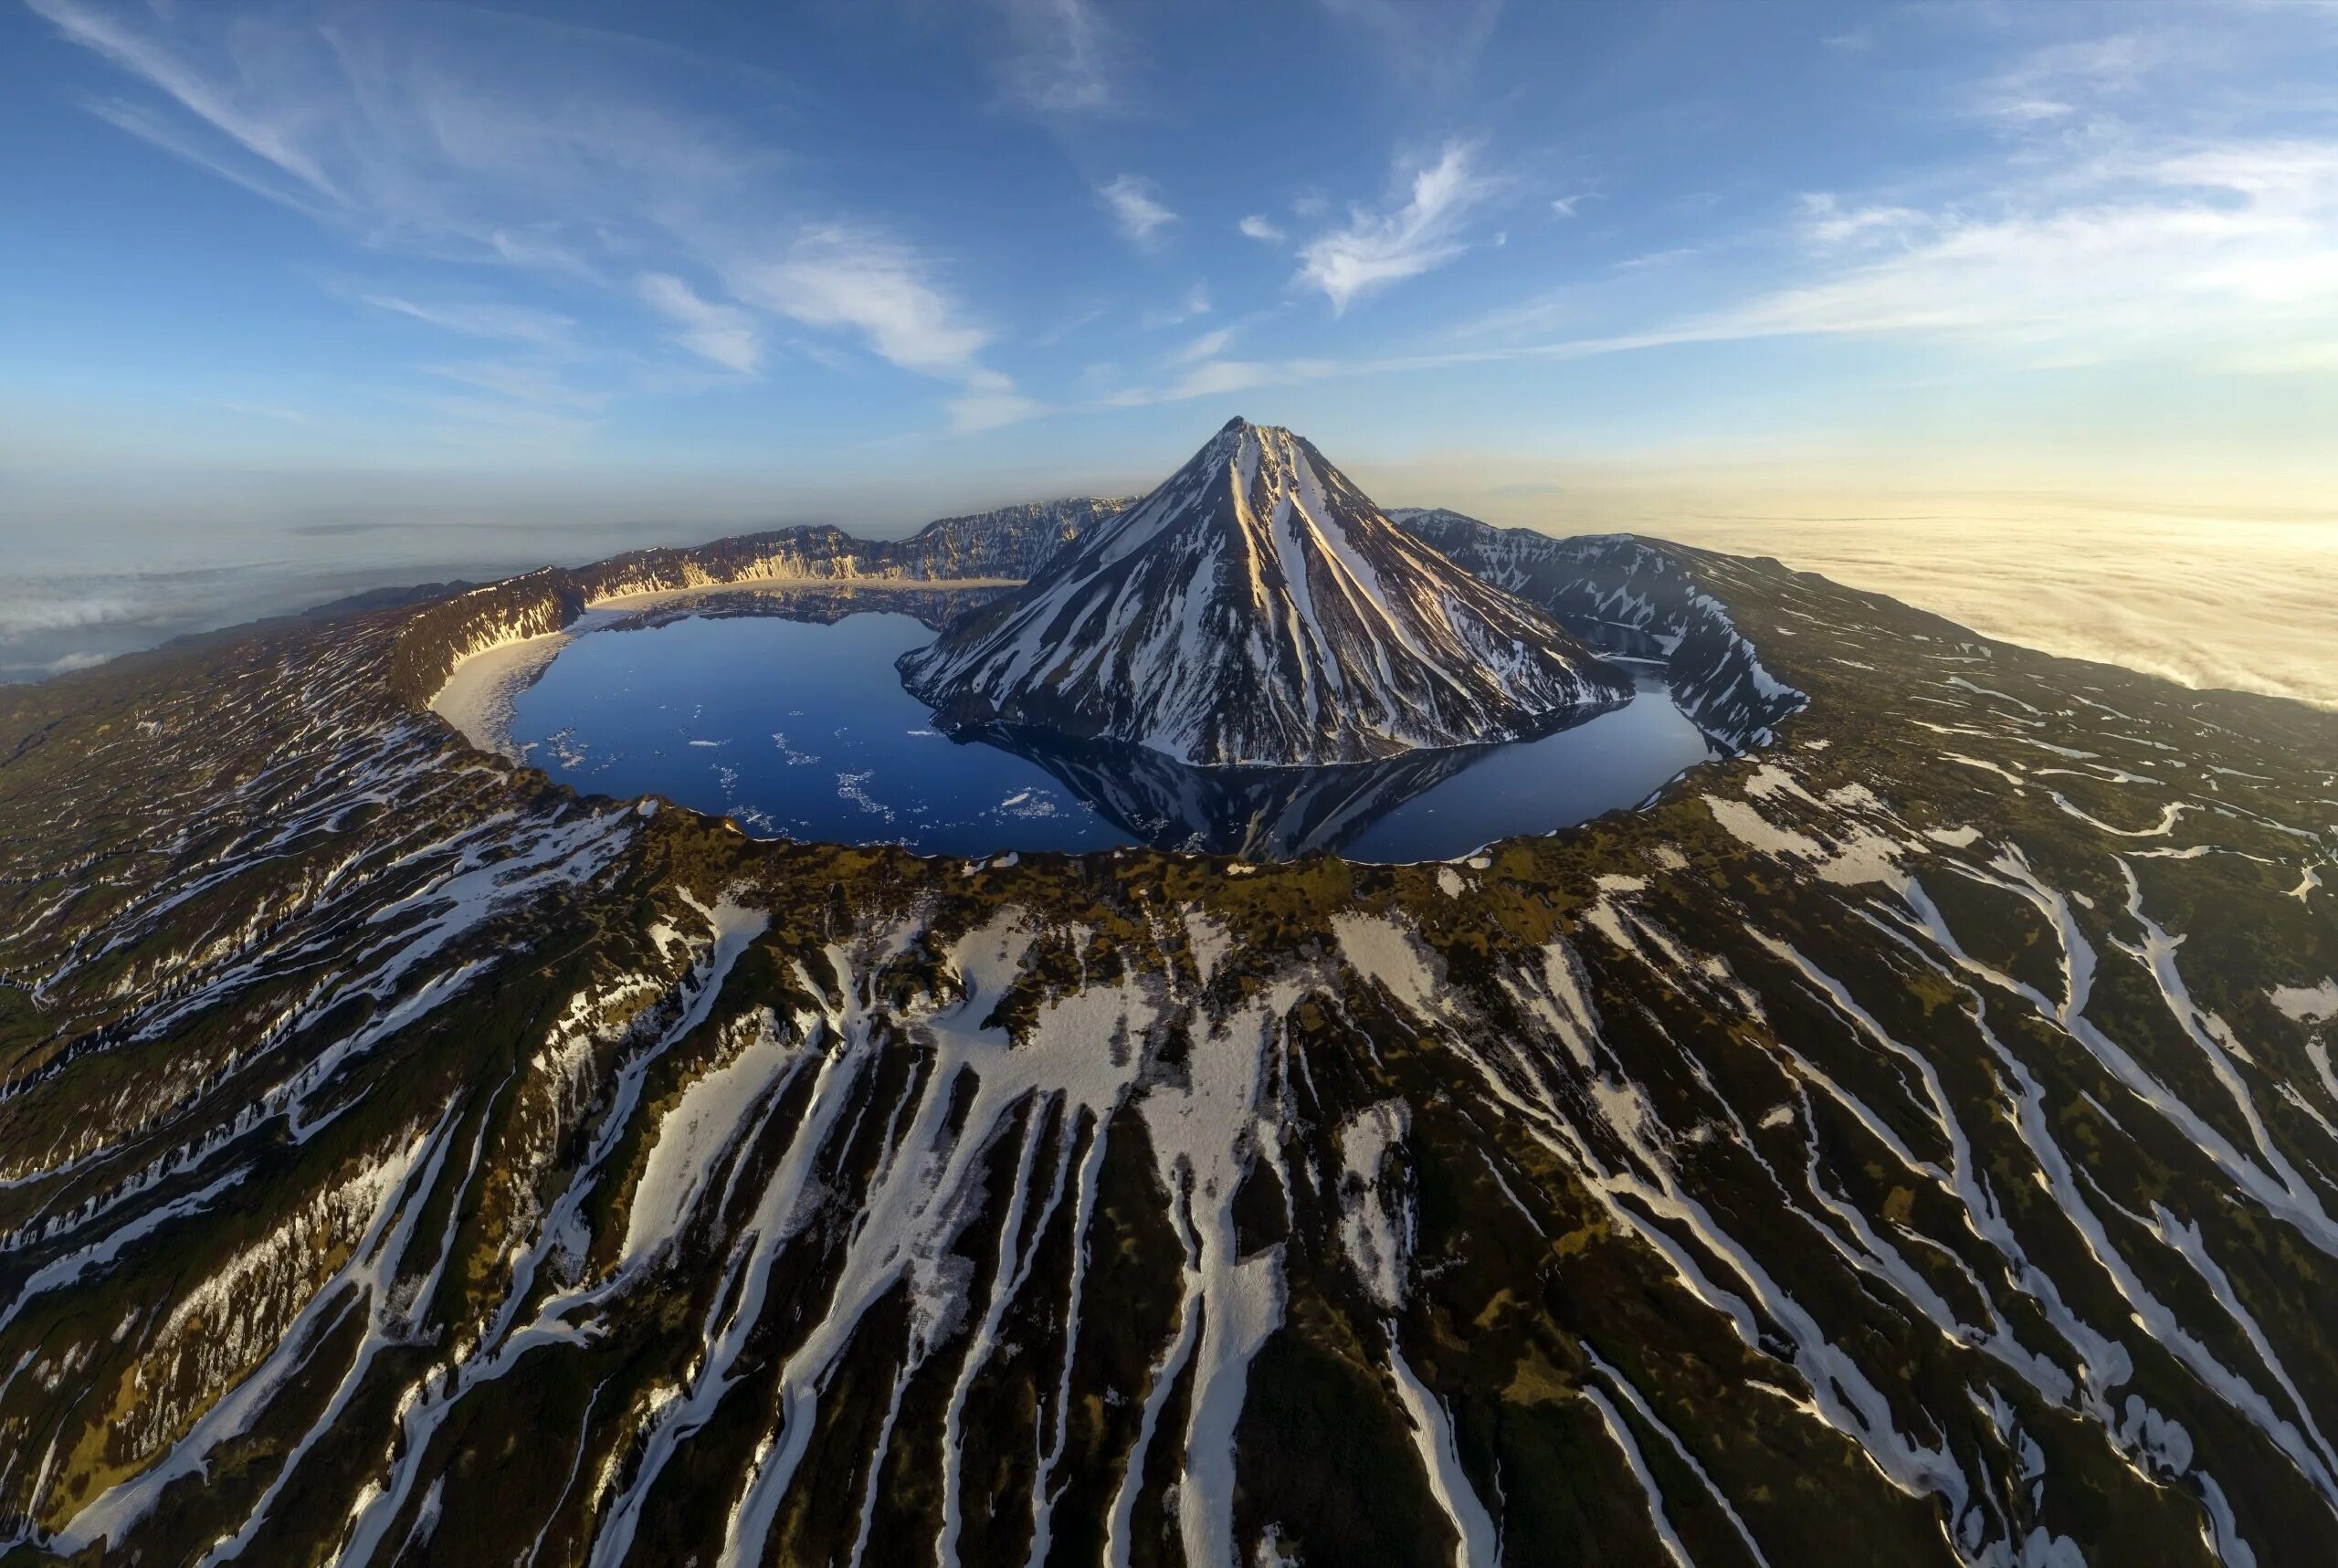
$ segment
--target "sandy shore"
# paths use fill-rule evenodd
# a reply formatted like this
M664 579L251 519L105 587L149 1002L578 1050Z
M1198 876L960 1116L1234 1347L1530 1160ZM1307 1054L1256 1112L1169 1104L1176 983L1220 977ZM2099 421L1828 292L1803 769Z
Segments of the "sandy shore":
M500 644L461 659L429 704L430 710L460 732L472 746L517 763L523 760L510 734L515 700L574 637L594 629L591 621L614 619L590 610L568 627L554 632Z
M427 706L475 747L519 763L523 759L510 732L516 700L571 641L646 608L716 594L765 591L780 594L801 589L863 588L883 592L939 592L1021 585L1013 579L885 580L863 581L808 578L716 584L625 595L595 601L576 620L559 631L499 644L462 658Z

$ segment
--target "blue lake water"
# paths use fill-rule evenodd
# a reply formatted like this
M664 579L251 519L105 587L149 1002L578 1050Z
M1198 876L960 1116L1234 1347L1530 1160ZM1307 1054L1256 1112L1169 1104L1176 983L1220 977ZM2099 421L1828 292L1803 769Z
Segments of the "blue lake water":
M1681 770L1715 753L1650 672L1633 702L1553 734L1511 744L1421 753L1386 763L1312 769L1192 769L1143 749L1006 731L955 739L933 728L929 710L901 689L893 660L935 635L911 615L879 607L836 616L832 599L815 619L789 619L785 595L764 595L754 614L669 615L577 637L515 701L511 733L532 764L578 790L620 796L655 793L702 812L728 815L755 835L813 840L900 843L918 852L959 855L1101 848L1140 842L1270 859L1330 847L1365 860L1453 858L1500 837L1548 832L1642 800ZM905 604L905 594L865 595L870 605Z

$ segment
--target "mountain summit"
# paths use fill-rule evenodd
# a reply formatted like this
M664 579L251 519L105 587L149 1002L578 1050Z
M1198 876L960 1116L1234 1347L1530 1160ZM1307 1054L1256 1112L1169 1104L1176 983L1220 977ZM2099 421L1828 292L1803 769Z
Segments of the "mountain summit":
M900 659L904 684L948 725L998 723L1133 742L1195 765L1290 765L1360 762L1421 749L1515 739L1627 695L1628 686L1541 611L1467 573L1401 529L1303 437L1236 418L1155 491L1050 558L1025 587L953 623L936 642Z

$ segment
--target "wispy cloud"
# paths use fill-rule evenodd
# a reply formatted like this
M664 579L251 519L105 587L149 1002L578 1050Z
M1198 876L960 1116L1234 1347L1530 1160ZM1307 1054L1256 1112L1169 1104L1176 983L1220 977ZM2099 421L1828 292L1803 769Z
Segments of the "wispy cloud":
M34 11L56 26L67 37L104 56L124 70L144 79L252 156L286 173L323 198L338 199L341 195L325 171L273 116L247 103L155 39L121 24L106 12L68 0L26 0Z
M201 144L199 138L170 121L151 107L121 100L90 100L85 106L98 118L169 154L264 198L320 220L330 220L337 215L332 205L297 183L271 177L274 172L247 159L239 160Z
M1111 111L1122 105L1115 72L1121 51L1115 33L1102 13L1090 0L1001 0L1014 47L999 67L1001 85L1011 102L1029 112L1047 116Z
M1276 384L1528 360L1577 360L1698 344L1794 337L1906 339L2022 368L2154 360L2207 374L2325 375L2338 363L2338 141L2234 141L2040 171L2012 185L1928 209L1894 203L1805 197L1796 212L1794 279L1694 314L1617 321L1613 330L1557 338L1538 335L1564 321L1596 321L1602 300L1580 288L1507 309L1448 334L1473 344L1361 357L1230 361L1206 354L1160 384L1121 389L1110 401L1122 405L1158 403ZM1647 273L1645 267L1610 268L1620 279ZM1642 261L1673 260L1692 252L1659 253Z
M1832 193L1806 193L1802 199L1803 235L1815 246L1830 247L1868 243L1902 237L1927 222L1923 214L1904 206L1883 204L1846 205Z
M984 331L965 322L951 301L925 278L920 261L911 251L870 232L829 225L804 234L778 260L746 263L734 270L732 280L739 297L816 329L846 329L858 333L876 354L900 368L944 379L964 379L979 374L975 357L987 340Z
M1436 5L1424 0L1320 0L1336 31L1359 43L1378 58L1395 79L1411 89L1447 92L1461 88L1493 35L1503 8L1503 0L1447 0Z
M1111 216L1116 228L1124 239L1140 247L1148 247L1157 243L1161 231L1177 221L1177 215L1161 201L1156 185L1149 179L1132 174L1122 174L1097 188L1097 195Z
M1171 363L1186 363L1216 358L1224 352L1237 334L1237 328L1229 326L1214 330L1194 339L1169 356Z
M1059 345L1106 316L1111 308L1108 303L1099 301L1085 304L1062 315L1040 331L1032 341L1040 348L1052 348Z
M1196 282L1173 305L1146 311L1141 319L1141 325L1148 329L1158 329L1177 326L1210 313L1213 309L1212 296L1206 283Z
M742 309L702 299L683 280L669 274L648 273L638 279L637 286L645 301L680 326L674 341L715 364L748 376L757 373L764 358L761 336L753 318Z
M1675 266L1701 254L1700 248L1693 247L1672 247L1621 258L1611 263L1611 270L1620 274L1640 273Z
M1286 237L1285 231L1262 215L1250 215L1242 218L1237 226L1239 233L1248 237L1263 243L1279 244Z
M1447 264L1468 248L1459 233L1461 223L1490 194L1492 184L1474 170L1475 146L1462 142L1447 142L1436 163L1414 168L1406 181L1406 199L1385 212L1353 207L1347 226L1311 238L1301 250L1301 268L1295 281L1322 291L1339 313L1359 297Z
M511 360L492 359L423 365L423 372L517 403L590 411L606 406L607 394L573 387L558 371L549 366Z
M1106 399L1108 405L1128 407L1228 395L1266 386L1288 384L1356 373L1367 368L1351 362L1296 358L1279 361L1240 361L1212 359L1195 364L1164 385L1124 389Z
M736 191L772 162L769 154L734 145L710 124L642 100L627 86L625 56L591 34L517 37L514 19L473 10L432 11L428 26L402 15L337 10L328 25L306 11L196 6L129 9L79 0L29 0L66 37L100 55L153 92L150 100L105 100L90 107L111 122L208 170L342 226L366 245L416 249L445 258L591 268L596 255L625 247ZM580 96L595 100L591 114L574 111Z
M2157 360L2215 374L2321 374L2338 360L2338 141L2241 141L2033 171L2027 180L1933 208L1805 196L1799 208L1797 278L1709 310L1595 334L1416 356L1406 361L1348 362L1348 374L1521 358L1575 359L1686 345L1793 337L1903 339L2027 368ZM1481 321L1525 332L1585 302L1557 295Z
M1972 105L1976 114L2017 132L2077 117L2139 90L2154 73L2188 58L2196 62L2205 44L2176 28L2134 31L2065 42L2032 51L1987 79Z
M351 297L368 307L422 322L443 332L502 346L509 352L491 357L418 363L414 371L466 389L459 394L393 392L392 399L441 416L435 437L465 447L499 437L518 437L540 446L565 448L593 426L591 420L611 402L609 391L576 385L569 374L594 357L577 343L574 320L563 314L500 301L416 300L395 293L355 292Z
M915 252L872 231L831 224L806 232L779 258L735 264L728 278L736 297L814 329L851 331L879 357L904 371L959 384L964 391L949 407L957 427L987 427L1032 416L1039 405L1017 394L1012 379L983 364L979 357L990 336L966 320L961 309L929 278L927 266Z
M2338 331L2338 142L2242 142L2106 162L1996 194L1985 214L1970 203L1932 210L1805 202L1817 276L1650 334L1654 341L1690 342L1788 335L1905 335L1951 341L2052 363L2172 353L2227 364L2238 353ZM1886 239L1864 253L1858 241Z
M2007 94L1992 96L1984 102L1980 110L1985 116L2008 127L2024 128L2061 120L2078 112L2072 104L2059 99L2032 95L2027 96Z
M1008 396L1008 384L976 358L987 337L931 278L933 263L874 223L806 212L791 197L779 153L743 143L690 110L643 96L636 47L589 28L563 28L461 7L432 8L425 24L407 13L191 7L117 8L89 0L30 0L62 35L120 67L147 96L91 106L105 119L215 174L307 213L372 250L524 271L652 308L671 341L724 372L752 374L764 364L769 315L844 334L886 362L959 385L962 395ZM354 293L363 303L465 334L580 356L645 359L629 346L583 343L576 318L513 305L439 300L405 289ZM1031 3L1068 29L1072 63L1093 56L1094 20L1080 5ZM709 297L685 278L721 278L733 298Z
M565 351L573 346L575 322L568 317L527 307L492 302L423 302L387 293L368 293L361 296L363 303L465 335L530 344L546 349Z

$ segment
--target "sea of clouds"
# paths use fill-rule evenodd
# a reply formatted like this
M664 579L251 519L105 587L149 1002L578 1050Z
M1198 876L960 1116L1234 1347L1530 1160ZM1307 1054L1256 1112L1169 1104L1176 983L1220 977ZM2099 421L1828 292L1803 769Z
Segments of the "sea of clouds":
M1666 524L1661 531L1678 541L1736 553L1765 555L1937 612L1985 635L2059 655L2099 660L2155 674L2197 688L2225 688L2283 696L2338 710L2338 523L2124 518L2097 521L1801 520L1737 520Z

